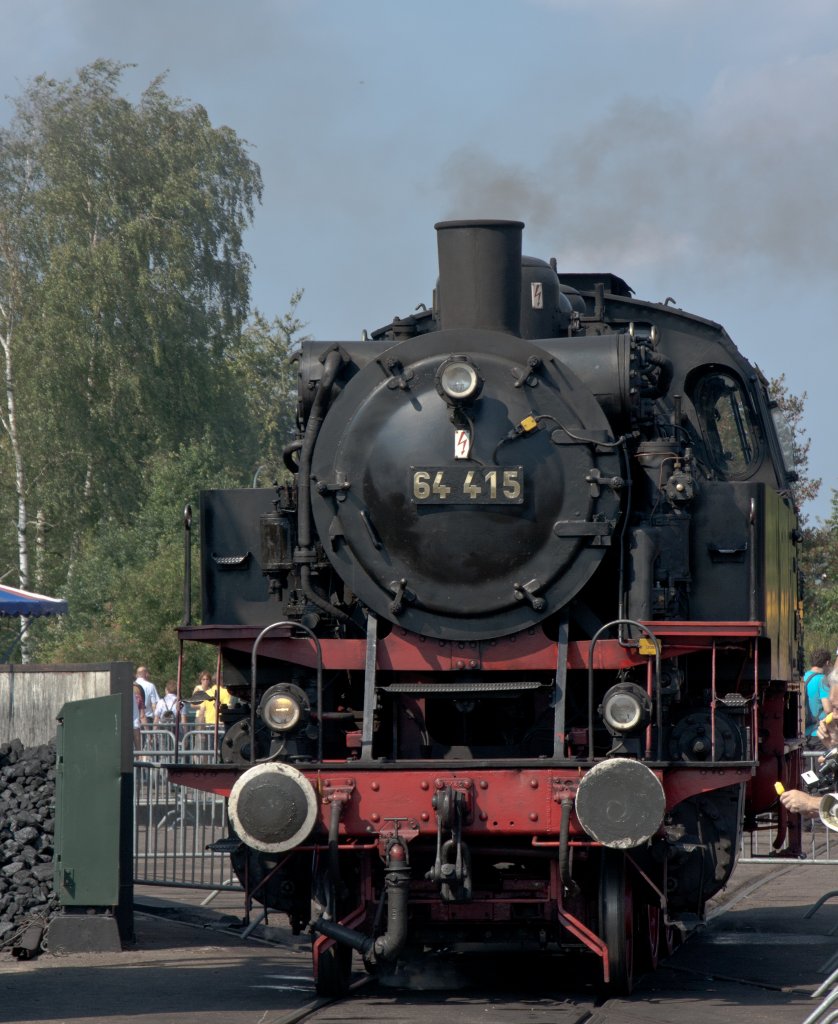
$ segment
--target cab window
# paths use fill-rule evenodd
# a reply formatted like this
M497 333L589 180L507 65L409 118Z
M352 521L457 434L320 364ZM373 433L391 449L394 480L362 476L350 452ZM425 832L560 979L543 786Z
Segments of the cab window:
M706 373L697 381L692 396L699 420L709 460L717 474L724 478L739 478L748 476L756 464L759 454L759 444L747 396L739 381L732 374L722 371Z

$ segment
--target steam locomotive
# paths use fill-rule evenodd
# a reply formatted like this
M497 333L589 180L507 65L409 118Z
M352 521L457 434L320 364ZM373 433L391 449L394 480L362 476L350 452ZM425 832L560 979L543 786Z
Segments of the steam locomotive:
M623 992L689 929L731 875L743 831L777 803L773 782L796 779L801 632L790 440L760 372L743 358L720 325L664 303L639 301L624 280L610 273L557 273L556 263L522 256L522 223L477 219L436 224L440 271L432 302L354 342L304 342L299 353L299 434L284 453L292 482L273 487L204 492L200 505L202 624L181 627L181 639L215 645L224 685L237 699L223 714L219 764L175 766L174 780L228 796L231 859L251 898L287 915L295 932L311 928L315 982L321 995L345 992L355 949L371 972L386 974L411 957L467 949L534 949L563 956L585 952L607 992ZM776 844L791 827L778 809Z

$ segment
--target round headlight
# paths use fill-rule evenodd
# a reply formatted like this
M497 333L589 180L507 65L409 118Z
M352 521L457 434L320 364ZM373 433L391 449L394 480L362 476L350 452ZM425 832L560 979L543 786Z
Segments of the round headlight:
M455 401L464 401L474 396L478 389L479 381L475 368L467 362L459 361L450 363L443 367L440 376L440 386L445 395Z
M644 714L644 706L634 693L624 690L617 690L606 696L602 708L602 717L609 728L619 732L629 731L639 726Z
M301 709L298 703L286 695L284 696L276 696L270 699L263 708L263 718L272 730L285 731L296 725L301 715Z
M270 730L277 732L286 732L296 727L300 722L305 709L305 699L303 693L296 688L286 684L268 690L264 695L259 709L261 717Z

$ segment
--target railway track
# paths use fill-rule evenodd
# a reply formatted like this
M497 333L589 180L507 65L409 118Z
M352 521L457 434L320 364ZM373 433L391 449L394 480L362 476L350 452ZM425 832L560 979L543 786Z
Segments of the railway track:
M354 984L348 997L337 1000L316 999L291 1011L265 1018L261 1024L349 1024L372 1021L376 1024L421 1024L446 1019L461 1024L485 1024L496 1021L533 1024L616 1024L621 1021L670 1020L670 1016L646 1017L650 1005L666 1015L681 997L683 988L706 988L707 1013L718 997L714 992L719 982L739 988L740 1009L752 1001L755 1021L761 1021L760 1003L771 993L782 993L785 987L725 970L724 946L720 945L718 969L708 972L706 966L691 968L688 945L682 955L641 979L633 999L598 999L591 978L586 978L583 970L563 970L560 977L550 979L550 959L514 957L493 959L489 964L485 958L463 958L456 968L449 962L429 965L424 971L407 977L405 986L389 987L371 978L362 978ZM784 867L775 866L733 887L719 898L708 915L708 922L717 922L768 887L788 884L798 865L791 863Z

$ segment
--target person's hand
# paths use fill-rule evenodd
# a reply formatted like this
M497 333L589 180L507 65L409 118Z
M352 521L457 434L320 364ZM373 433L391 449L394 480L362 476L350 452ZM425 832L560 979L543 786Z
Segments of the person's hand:
M818 739L822 742L827 749L838 746L838 714L832 712L832 721L828 722L827 720L830 716L820 721L818 725L817 732Z
M817 817L820 803L820 799L805 793L799 790L794 789L786 791L780 795L779 799L784 808L790 813L796 813L812 818Z

